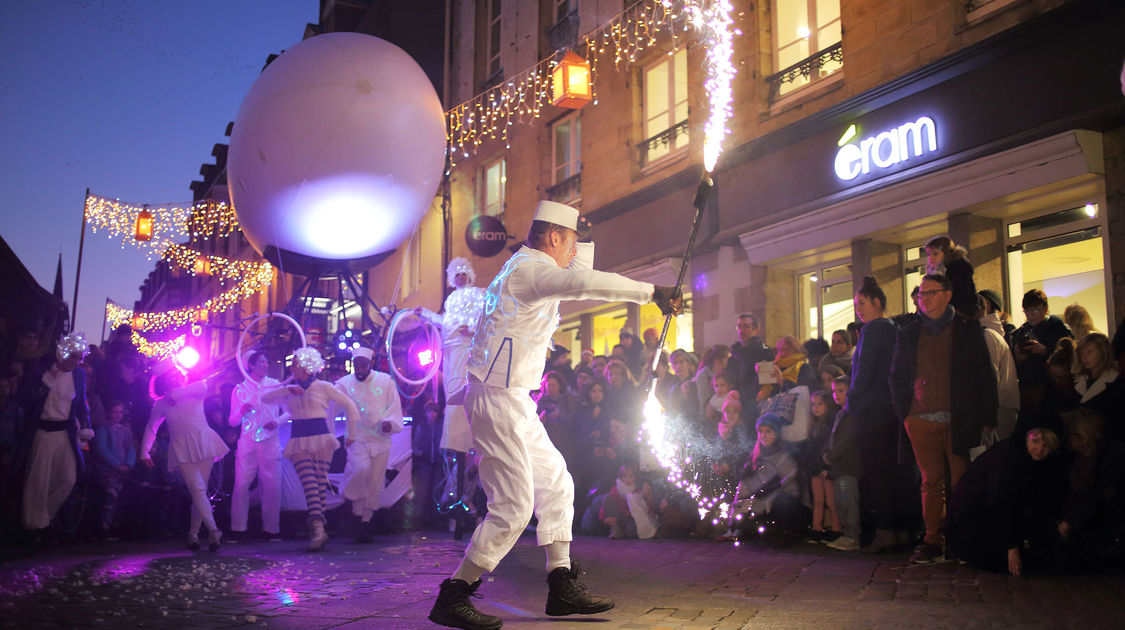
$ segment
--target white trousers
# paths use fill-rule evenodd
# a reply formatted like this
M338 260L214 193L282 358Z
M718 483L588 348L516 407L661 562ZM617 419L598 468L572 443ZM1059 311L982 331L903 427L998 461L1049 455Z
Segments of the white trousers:
M235 478L232 492L231 529L240 532L246 531L249 507L249 489L254 479L258 478L261 507L262 528L266 533L279 534L280 501L280 462L281 454L279 436L274 436L259 443L245 436L239 439L235 454Z
M216 529L209 497L207 493L211 470L215 462L211 458L198 462L180 462L179 469L191 497L192 505L190 518L189 535L194 535L198 533L201 524L205 524L208 531L212 531Z
M45 528L74 488L76 477L76 463L67 431L48 431L37 430L29 454L27 475L25 479L23 502L23 521L25 528L32 530Z
M370 520L373 513L381 507L380 497L385 485L387 464L390 456L390 441L361 441L353 443L347 450L347 458L344 476L343 495L351 501L354 514L366 521Z
M534 514L538 518L537 544L541 546L572 539L574 483L562 456L551 442L536 413L536 405L525 390L492 387L473 381L467 396L466 404L476 450L480 454L479 479L487 497L488 514L475 531L464 555L469 561L487 571L492 571L514 545Z

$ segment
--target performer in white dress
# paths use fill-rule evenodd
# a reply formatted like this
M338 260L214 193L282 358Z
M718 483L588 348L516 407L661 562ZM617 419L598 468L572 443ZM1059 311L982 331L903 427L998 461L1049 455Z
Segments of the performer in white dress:
M56 361L40 380L48 391L30 446L22 506L22 515L25 528L31 530L46 528L72 490L84 459L78 441L93 439L86 396L86 374L78 365L89 350L82 333L65 336L59 343L56 350Z
M502 626L501 618L479 612L471 602L484 572L493 570L513 546L534 513L537 518L536 542L546 548L549 592L545 611L548 615L595 614L614 608L614 601L590 594L578 580L579 568L571 564L569 550L572 533L574 483L563 458L548 437L529 392L539 387L544 369L544 358L559 321L558 311L561 300L625 301L642 304L653 301L666 313L680 312L681 300L676 289L634 281L616 274L593 271L593 244L584 243L580 254L577 245L578 210L545 200L537 206L526 244L507 261L487 290L484 313L473 337L469 366L470 382L465 404L473 431L474 447L481 455L480 479L488 500L488 515L476 529L462 561L452 576L444 581L428 618L438 624L461 628L493 629Z
M165 360L154 372L150 388L155 402L142 438L141 459L147 467L154 466L150 454L161 425L166 422L169 429L168 470L178 470L183 478L191 496L192 506L187 542L188 549L199 549L198 531L201 523L207 527L209 548L212 552L219 548L222 534L216 525L207 491L212 465L230 451L221 438L207 423L204 408L204 399L206 395L206 383L201 380L187 385L184 376L170 360Z
M403 417L401 404L393 378L388 374L372 370L373 352L367 348L359 348L354 352L353 361L354 373L342 376L334 386L354 402L360 415L354 432L349 430L347 441L347 460L342 494L351 501L354 513L361 518L362 524L356 538L357 542L371 542L370 522L374 512L381 508L380 495L384 488L386 471L391 449L391 436L403 430Z
M246 531L249 508L249 489L254 479L258 478L261 503L262 530L271 537L279 537L280 499L280 447L278 406L262 403L261 394L279 388L279 382L268 375L269 361L264 352L250 351L245 354L244 363L251 377L234 387L232 392L229 419L230 424L241 428L235 454L235 476L232 494L231 531L241 533Z
M262 402L268 404L280 404L287 409L292 422L291 435L284 449L284 456L294 464L303 487L308 511L309 551L319 551L328 540L324 515L328 485L327 471L334 452L339 446L339 441L331 430L330 407L334 404L345 411L349 436L355 435L359 413L354 403L329 383L315 379L325 363L316 348L302 347L295 352L291 369L296 383L262 395Z
M484 306L485 293L483 289L475 286L475 273L470 262L466 258L458 257L451 260L447 268L447 284L454 289L445 300L441 316L421 307L416 309L416 313L441 329L443 342L442 351L442 375L446 400L443 425L439 446L445 452L447 471L443 487L441 505L443 510L460 502L462 507L468 505L464 480L468 462L468 454L472 447L472 436L461 393L466 386L470 345ZM462 520L458 518L455 538L460 539ZM465 508L454 516L461 516Z

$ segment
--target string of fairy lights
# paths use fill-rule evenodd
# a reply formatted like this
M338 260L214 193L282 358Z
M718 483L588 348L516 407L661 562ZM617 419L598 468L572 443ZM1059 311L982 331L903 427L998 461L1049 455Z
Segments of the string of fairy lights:
M562 52L557 52L521 73L505 80L446 112L450 158L469 157L485 142L499 139L509 148L509 128L538 118L551 99L552 74L562 57ZM598 28L583 36L580 47L591 70L591 85L595 86L599 63L613 61L614 68L619 70L635 62L642 53L657 46L659 37L667 35L671 43L670 55L682 47L680 33L688 29L693 10L703 11L696 6L701 0L647 0L632 5ZM597 92L593 86L593 103L597 104Z
M127 242L148 253L150 258L163 256L165 251L174 244L186 238L193 241L202 238L226 236L240 229L233 206L226 202L210 200L188 203L158 204L136 204L91 194L86 197L84 213L87 224L93 232L108 231L111 237L119 240L123 249ZM134 235L138 217L143 211L152 216L151 237L146 240L137 240Z
M173 267L195 276L210 276L224 289L200 305L159 312L139 312L111 301L106 304L106 320L114 326L127 322L134 330L133 343L145 356L162 357L170 355L185 345L186 337L181 335L169 341L153 342L138 333L162 332L205 321L212 315L224 312L268 287L274 280L274 268L266 261L235 260L199 251L179 241L195 242L228 236L240 229L233 207L229 203L211 200L188 203L164 204L136 204L89 194L85 204L85 219L93 232L104 231L110 238L119 240L122 247L129 243L146 253L150 259L158 257ZM146 229L146 238L137 238L137 222L142 216L151 223Z

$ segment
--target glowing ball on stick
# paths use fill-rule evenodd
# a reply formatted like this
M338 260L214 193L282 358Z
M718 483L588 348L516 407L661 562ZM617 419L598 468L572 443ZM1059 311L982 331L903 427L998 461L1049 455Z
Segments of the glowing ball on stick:
M355 33L330 33L306 39L278 56L260 75L241 104L233 129L228 158L228 177L231 197L244 234L260 253L270 246L310 257L337 260L357 259L392 251L411 234L430 205L442 173L446 140L443 109L431 82L414 60L397 46L373 36Z

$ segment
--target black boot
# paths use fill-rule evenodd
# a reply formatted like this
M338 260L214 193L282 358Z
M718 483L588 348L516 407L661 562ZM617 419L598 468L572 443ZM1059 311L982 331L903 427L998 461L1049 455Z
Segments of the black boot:
M476 609L470 601L470 597L481 597L475 593L481 584L481 580L477 580L471 585L461 579L446 579L441 584L439 594L429 614L429 619L436 624L467 630L495 630L503 626L500 617L485 614Z
M547 578L549 593L545 613L551 616L561 616L575 614L595 614L607 611L615 607L615 603L610 599L593 595L588 592L585 585L577 581L581 571L579 565L575 562L570 569L562 567L552 570Z

